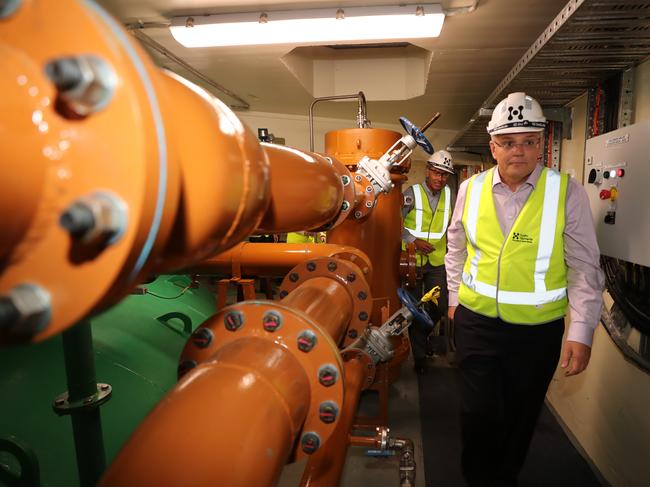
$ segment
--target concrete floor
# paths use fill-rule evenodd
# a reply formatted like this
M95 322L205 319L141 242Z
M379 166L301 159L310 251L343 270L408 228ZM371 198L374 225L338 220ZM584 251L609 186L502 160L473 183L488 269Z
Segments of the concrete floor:
M414 442L416 466L416 486L425 487L424 463L419 408L418 380L413 368L411 357L403 364L400 379L391 385L389 393L389 421L390 435L402 438L409 438ZM366 448L360 447L349 447L347 457L342 477L340 487L358 487L364 485L371 485L375 487L399 487L399 454L388 457L373 457L366 455ZM299 485L306 461L286 465L278 485L282 487L294 487ZM375 397L363 395L359 410L363 413L370 413L376 406Z

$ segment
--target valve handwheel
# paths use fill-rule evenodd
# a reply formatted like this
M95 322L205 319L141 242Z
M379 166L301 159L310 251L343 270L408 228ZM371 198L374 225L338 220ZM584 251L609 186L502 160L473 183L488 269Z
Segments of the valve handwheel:
M433 154L434 150L432 145L420 129L405 117L401 116L399 120L404 129L415 141L423 150L429 154Z
M413 314L415 322L424 326L428 329L431 329L435 326L429 314L419 308L419 303L409 292L402 288L398 288L397 293L404 306Z

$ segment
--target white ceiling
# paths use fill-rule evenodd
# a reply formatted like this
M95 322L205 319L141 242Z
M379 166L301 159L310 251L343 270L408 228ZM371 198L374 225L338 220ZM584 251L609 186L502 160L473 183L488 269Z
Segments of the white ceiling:
M410 42L433 53L425 94L408 100L396 101L368 101L368 117L375 122L394 123L400 115L405 115L418 125L425 122L434 111L443 113L434 126L439 129L457 130L462 128L505 75L565 4L567 0L481 0L474 12L447 16L439 38ZM221 85L234 92L249 103L251 110L276 113L307 114L312 97L281 61L281 57L291 51L293 46L186 49L177 43L166 28L146 28L144 33ZM365 5L398 4L397 0L370 0L366 2L341 1L330 2L303 0L272 1L268 0L213 1L207 0L98 0L104 7L126 24L138 21L153 22L168 20L172 17L213 13L276 10L291 8L341 7ZM319 104L318 116L353 119L355 112L348 103ZM154 56L158 63L210 89L186 71L156 52ZM442 0L443 9L449 9L470 6L473 0ZM236 101L211 89L228 104ZM359 89L363 90L365 84L377 81L359 79ZM338 54L333 48L331 55L335 58Z

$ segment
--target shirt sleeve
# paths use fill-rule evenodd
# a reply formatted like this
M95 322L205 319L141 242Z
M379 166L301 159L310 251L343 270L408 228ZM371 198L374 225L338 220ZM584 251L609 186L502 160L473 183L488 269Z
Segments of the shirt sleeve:
M409 186L403 193L403 203L401 212L402 214L402 222L408 214L414 207L414 193L413 186ZM408 244L414 242L416 238L404 228L402 230L401 239Z
M458 191L450 224L447 231L447 243L448 249L445 258L445 266L447 275L448 293L448 306L458 306L458 292L460 284L462 271L467 257L466 240L465 230L462 223L462 217L465 201L467 186L469 180L465 180L461 185Z
M591 346L594 332L599 323L603 304L602 293L604 289L604 275L600 267L600 253L592 220L592 216L586 191L575 180L571 179L567 189L566 218L564 233L564 244L565 262L567 266L568 295L570 315L570 323L567 340L579 342Z

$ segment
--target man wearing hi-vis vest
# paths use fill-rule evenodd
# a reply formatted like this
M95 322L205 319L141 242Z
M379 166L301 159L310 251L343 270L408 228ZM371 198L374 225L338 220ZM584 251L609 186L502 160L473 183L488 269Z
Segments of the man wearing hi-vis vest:
M488 126L491 154L497 162L497 167L474 176L460 185L454 214L448 230L448 252L445 258L449 291L449 317L455 320L456 355L462 379L461 393L462 469L468 486L515 486L529 446L546 391L560 359L565 315L570 308L570 322L560 364L567 376L582 373L589 361L593 334L600 317L604 279L599 266L599 253L588 200L583 187L569 177L539 164L546 120L538 101L522 93L512 93L496 106Z
M402 243L403 250L410 243L414 243L416 250L416 265L421 269L422 277L418 282L416 293L418 298L435 286L440 286L441 292L438 302L440 307L431 306L427 308L434 324L444 317L444 311L447 306L446 276L444 264L444 257L447 249L446 234L453 207L452 195L449 187L446 183L449 175L454 173L452 158L448 151L441 150L436 152L428 159L425 184L416 184L404 190L404 203L402 209L403 222ZM427 367L425 352L427 337L430 331L414 324L409 327L409 332L416 370L420 373L426 373Z

